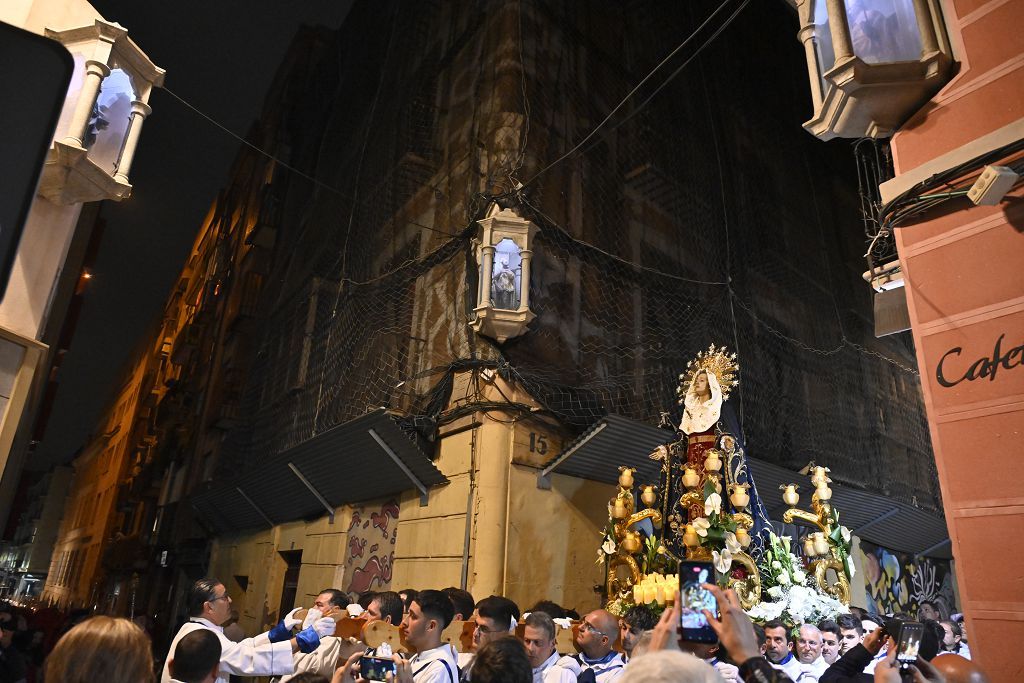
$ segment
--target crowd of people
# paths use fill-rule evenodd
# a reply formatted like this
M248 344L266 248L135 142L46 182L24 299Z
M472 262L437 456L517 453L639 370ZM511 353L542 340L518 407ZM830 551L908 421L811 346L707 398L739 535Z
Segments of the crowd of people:
M225 634L235 615L225 586L215 579L202 579L192 586L188 600L188 621L181 626L163 660L159 683L227 683L231 676L270 676L275 683L364 683L370 679L404 683L603 683L740 681L762 683L844 683L850 681L941 683L985 683L985 674L970 661L962 623L932 619L925 605L917 616L924 629L914 643L917 660L908 666L899 661L894 636L907 614L873 621L863 612L790 629L781 622L753 625L733 591L705 585L718 601L718 614L704 613L719 642L712 645L681 640L679 599L657 619L649 608L635 607L620 618L601 608L581 616L550 601L540 602L524 614L509 598L494 595L478 600L461 589L381 591L354 597L334 588L320 591L310 608L296 607L267 632L251 637ZM0 683L155 683L155 665L150 637L135 622L99 615L66 625L44 662L41 657L44 636L35 636L15 648L16 636L29 631L22 616L0 607ZM375 622L399 628L405 653L383 641L374 647L336 632L338 622L348 616L359 616L365 632ZM472 646L462 653L444 635L452 622L472 622ZM571 652L557 635L575 624Z

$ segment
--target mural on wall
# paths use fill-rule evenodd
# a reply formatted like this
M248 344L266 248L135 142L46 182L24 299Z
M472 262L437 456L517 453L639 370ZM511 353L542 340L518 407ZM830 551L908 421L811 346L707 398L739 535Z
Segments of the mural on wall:
M381 504L370 503L353 507L351 522L348 531L348 551L345 564L344 581L346 591L359 593L370 590L385 590L390 588L399 510L398 501L390 500Z
M949 561L932 558L921 558L916 561L910 555L894 552L862 540L860 546L865 574L866 596L866 609L870 614L882 615L902 612L915 616L919 605L923 601L930 601L936 604L942 618L948 619L951 614L959 611L955 603L952 574Z

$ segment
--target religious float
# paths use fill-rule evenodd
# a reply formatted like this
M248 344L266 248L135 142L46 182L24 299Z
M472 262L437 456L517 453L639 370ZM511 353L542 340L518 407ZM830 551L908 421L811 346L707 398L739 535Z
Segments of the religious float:
M795 483L783 486L784 522L808 528L798 546L791 537L775 535L747 464L743 445L723 416L723 406L738 383L739 366L735 354L713 344L694 358L679 377L678 398L683 410L676 441L658 447L649 457L662 463L659 483L634 482L635 468L620 467L618 491L608 504L609 518L597 561L605 563L607 609L620 616L635 605L643 605L657 614L673 601L678 584L677 566L680 559L712 561L717 570L720 584L735 589L743 608L757 623L780 619L791 626L818 621L848 612L853 565L850 555L850 531L840 524L838 511L832 506L827 467L811 465L808 471L813 489L810 510L799 509L799 486Z

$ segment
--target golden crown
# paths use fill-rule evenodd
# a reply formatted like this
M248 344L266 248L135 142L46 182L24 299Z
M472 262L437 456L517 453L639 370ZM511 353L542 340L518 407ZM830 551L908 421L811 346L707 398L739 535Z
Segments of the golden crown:
M687 390L691 384L695 375L701 371L712 373L716 376L721 389L723 401L727 400L732 389L739 384L738 374L739 370L736 353L728 353L726 346L717 347L712 343L706 351L699 352L695 359L688 362L686 369L679 377L680 383L677 389L680 404L684 403Z

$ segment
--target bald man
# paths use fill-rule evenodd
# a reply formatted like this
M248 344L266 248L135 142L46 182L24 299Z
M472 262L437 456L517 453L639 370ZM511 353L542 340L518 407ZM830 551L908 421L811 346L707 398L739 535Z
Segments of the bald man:
M989 683L990 679L978 666L971 661L959 655L946 653L935 657L931 662L931 666L945 677L946 683Z
M590 612L585 616L578 630L577 642L580 652L576 659L579 664L580 673L577 680L581 683L612 683L622 675L625 662L621 654L613 649L619 635L618 619L608 611L601 609Z

